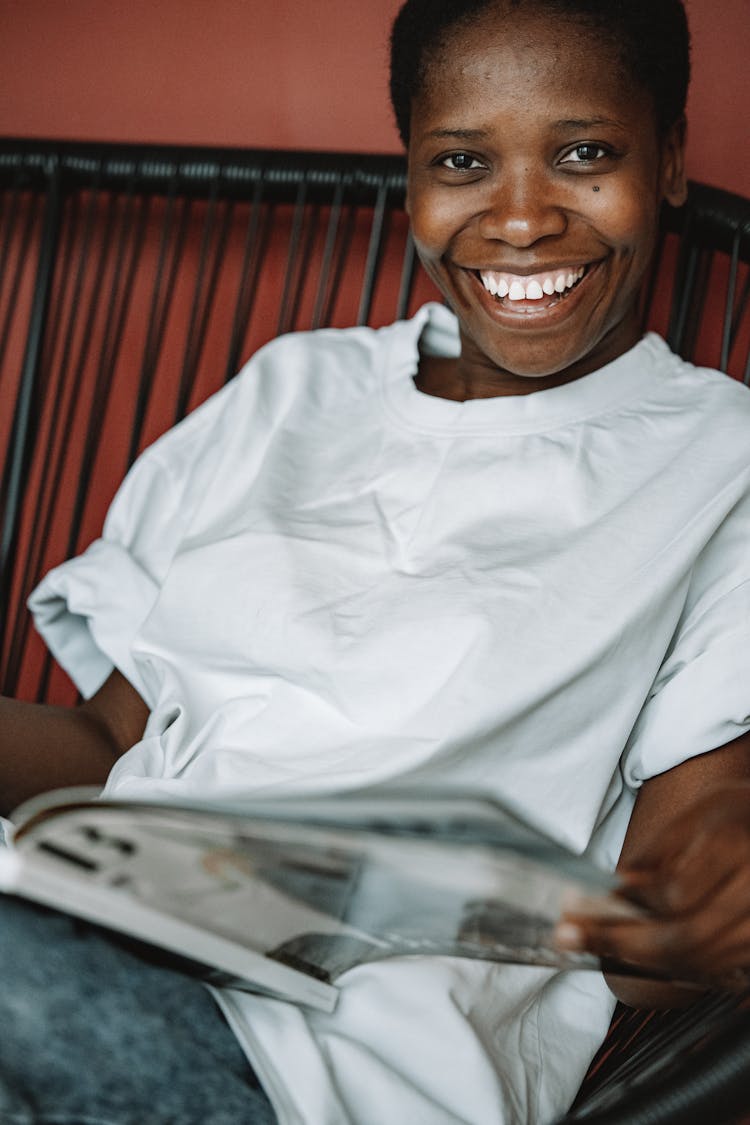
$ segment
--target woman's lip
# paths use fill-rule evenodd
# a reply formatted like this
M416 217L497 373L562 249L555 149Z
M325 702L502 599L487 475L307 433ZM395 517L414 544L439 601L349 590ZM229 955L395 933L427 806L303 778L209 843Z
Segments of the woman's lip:
M515 268L507 266L490 265L472 268L477 274L486 273L494 273L512 276L520 278L526 278L561 273L575 273L581 268L588 269L598 264L598 260L584 260L573 263L567 262L549 265L537 265L533 267Z
M588 263L586 272L576 285L558 297L544 297L537 300L528 299L511 302L506 298L499 299L488 292L476 270L464 270L473 279L471 283L479 292L483 306L495 320L521 328L525 326L537 328L542 327L542 321L552 324L564 318L573 312L588 288L590 280L598 271L601 261Z

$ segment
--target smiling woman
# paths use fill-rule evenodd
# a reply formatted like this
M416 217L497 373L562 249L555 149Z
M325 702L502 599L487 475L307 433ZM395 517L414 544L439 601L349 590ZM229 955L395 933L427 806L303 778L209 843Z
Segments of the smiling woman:
M646 269L653 254L661 203L681 204L685 196L682 113L662 126L651 89L635 83L609 33L595 35L596 49L581 51L581 34L590 29L589 5L563 5L562 17L550 22L547 5L473 5L473 21L452 26L449 51L440 39L422 49L423 86L412 96L409 120L409 209L415 243L425 267L460 320L463 350L455 366L456 395L522 394L563 384L599 368L634 345L640 336L637 302ZM425 370L419 386L429 393L431 376Z
M569 917L556 935L559 945L585 947L681 979L722 980L750 959L750 823L725 811L738 779L750 776L750 535L749 393L731 378L684 363L655 335L640 336L636 306L663 202L681 202L688 40L682 4L667 0L407 0L393 34L393 101L409 154L408 203L418 254L446 299L381 330L362 327L285 335L262 348L237 377L141 456L112 504L101 539L45 577L30 599L38 627L87 700L72 710L1 700L0 790L7 803L53 785L100 782L109 796L175 798L326 794L381 784L493 794L552 838L610 870L619 862L629 892L648 912L615 925ZM615 998L601 975L422 956L360 966L343 976L336 1011L322 1014L227 988L215 993L224 1017L207 1018L201 984L165 969L136 967L109 939L2 902L0 952L15 968L0 988L0 1117L16 1120L145 1121L169 1073L169 1120L178 1125L260 1123L547 1125L569 1105L610 1020ZM611 985L631 1001L685 1002L684 989L658 992L633 977ZM69 1018L87 989L102 1022ZM201 994L197 1021L164 1018ZM133 980L125 1005L114 984Z

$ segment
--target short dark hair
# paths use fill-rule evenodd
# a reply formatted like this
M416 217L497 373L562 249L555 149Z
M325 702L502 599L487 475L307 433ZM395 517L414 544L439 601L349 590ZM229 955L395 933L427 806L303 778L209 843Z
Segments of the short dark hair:
M690 40L686 14L682 0L504 0L505 6L545 8L561 16L579 20L613 43L626 70L652 97L659 130L665 132L684 117L690 73ZM450 31L466 25L495 4L498 0L406 0L394 22L391 35L390 95L398 129L404 144L408 146L412 103L423 87L432 52L439 48Z

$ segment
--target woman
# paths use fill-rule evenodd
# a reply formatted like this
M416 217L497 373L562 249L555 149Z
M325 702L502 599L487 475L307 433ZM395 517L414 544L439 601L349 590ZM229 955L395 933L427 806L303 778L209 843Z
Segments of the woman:
M660 206L684 199L683 145L688 46L683 6L675 0L604 4L587 0L483 0L453 4L408 0L394 27L391 92L409 154L408 206L419 256L453 312L433 304L397 326L289 336L264 348L239 378L148 451L120 490L99 543L47 577L32 599L39 627L89 699L73 713L7 703L6 804L56 784L95 781L121 795L339 791L377 781L484 788L562 841L612 867L618 859L660 911L655 921L608 928L577 918L563 923L558 940L696 974L740 964L723 935L745 917L735 893L745 874L733 855L702 871L699 895L676 901L704 791L748 777L747 650L748 394L728 379L683 365L657 337L640 338L636 300L654 245ZM424 957L364 967L347 974L335 1014L308 1013L274 1000L224 991L216 997L260 1081L241 1070L234 1041L190 980L137 963L90 930L76 938L68 921L5 905L5 944L15 951L5 1005L15 1020L0 1109L29 1121L61 1112L106 1121L407 1122L545 1122L565 1110L607 1025L615 999L599 976ZM619 994L636 1003L682 1000L679 992L613 981ZM67 968L65 997L51 990L47 941ZM93 980L91 1008L72 1018L85 974ZM169 1027L164 1013L189 1005L191 1026ZM38 1065L41 1009L46 1019L44 1067ZM79 1079L84 1057L95 1058L90 1085Z

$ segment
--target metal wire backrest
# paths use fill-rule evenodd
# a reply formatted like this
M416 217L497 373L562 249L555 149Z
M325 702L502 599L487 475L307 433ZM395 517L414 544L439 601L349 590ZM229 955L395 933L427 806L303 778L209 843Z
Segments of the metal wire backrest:
M95 538L115 489L138 452L232 376L251 353L278 333L325 326L380 325L407 314L436 294L416 263L404 212L405 166L400 157L144 146L57 144L0 140L0 614L0 692L67 702L74 693L43 652L23 607L28 593L45 571ZM695 220L671 216L670 225L683 230L690 248L679 254L667 234L649 295L650 314L669 316L667 274L678 272L683 300L673 326L657 324L692 355L705 344L698 310L712 307L716 285L705 281L714 230L700 207ZM729 235L720 199L735 200L738 214L745 201L695 187L693 197L710 192L733 310L722 336L728 366L748 350L747 219Z
M403 209L404 169L400 158L116 146L37 145L11 142L0 145L0 448L4 456L0 504L3 692L48 698L52 666L39 650L22 603L41 574L95 537L116 486L139 451L232 376L251 353L278 333L331 325L382 324L409 313L434 292L417 277Z
M685 358L706 366L717 367L750 384L750 199L703 184L690 183L688 204L678 211L665 209L662 237L653 272L645 292L644 321L647 326L660 328L673 349Z

